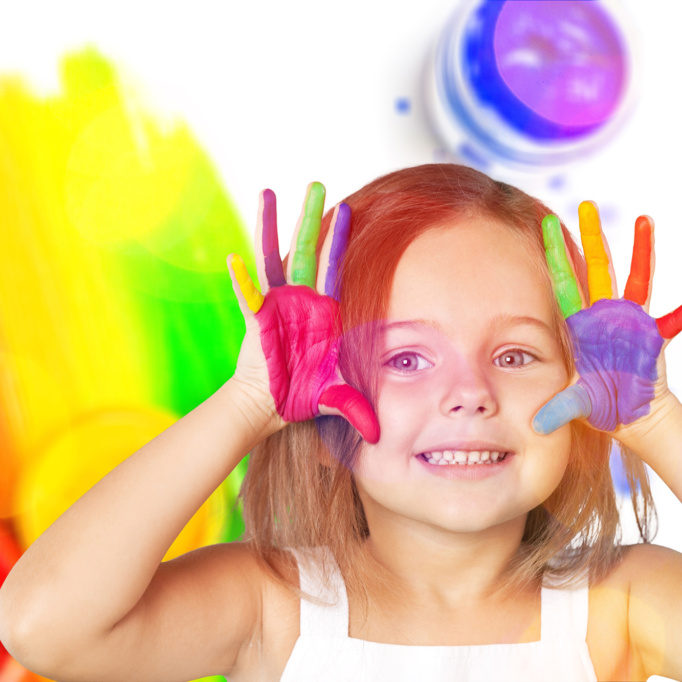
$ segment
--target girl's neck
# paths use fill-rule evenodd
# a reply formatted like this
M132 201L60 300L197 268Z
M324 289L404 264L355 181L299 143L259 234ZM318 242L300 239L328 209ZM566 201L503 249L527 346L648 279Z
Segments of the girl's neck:
M519 551L525 526L525 516L478 532L454 533L421 525L397 527L393 524L369 523L370 535L363 548L370 563L374 563L390 593L400 594L402 599L447 608L455 608L487 601L493 597L499 597L510 562Z

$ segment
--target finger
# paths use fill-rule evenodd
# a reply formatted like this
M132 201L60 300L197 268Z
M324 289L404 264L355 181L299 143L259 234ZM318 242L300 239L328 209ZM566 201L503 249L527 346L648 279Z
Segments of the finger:
M565 318L581 310L583 304L572 264L568 258L560 222L556 215L547 215L542 222L543 237L547 262L553 282L556 296L563 314Z
M635 223L635 232L631 267L624 293L624 298L640 305L648 312L651 295L653 273L655 261L654 240L654 222L649 216L639 216Z
M321 414L335 414L343 417L358 431L365 441L371 444L377 443L380 435L380 430L377 418L369 401L357 390L346 384L329 386L320 396L319 405Z
M532 426L536 433L544 435L550 434L562 426L576 419L582 419L590 416L592 408L588 393L578 384L570 386L556 395L538 411L533 420Z
M664 339L671 339L673 338L682 331L682 305L674 311L656 320L656 322L659 332Z
M233 285L234 290L242 312L245 318L250 315L257 312L262 306L264 298L260 291L254 285L243 261L239 255L235 254L230 254L227 259L227 263Z
M339 301L341 284L339 274L349 237L351 218L351 209L346 203L340 203L336 208L333 215L331 225L324 242L320 255L320 264L317 277L317 290Z
M256 261L258 277L263 295L267 292L270 287L282 286L286 283L279 251L276 211L276 198L273 190L265 189L260 194L256 232Z
M602 232L597 205L590 201L583 201L579 207L579 223L583 248L587 266L588 282L590 305L601 299L617 298L617 292L615 276L611 263L611 259L608 244Z
M316 276L316 248L324 206L325 188L321 183L315 182L308 185L304 206L295 231L292 243L293 255L288 264L288 281L292 284L301 284L314 288Z

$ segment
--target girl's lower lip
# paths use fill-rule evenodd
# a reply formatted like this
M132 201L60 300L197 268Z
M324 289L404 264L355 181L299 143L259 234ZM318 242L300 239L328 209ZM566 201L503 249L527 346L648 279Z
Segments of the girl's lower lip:
M489 464L457 464L439 465L431 464L420 454L415 457L426 469L431 474L445 478L457 480L478 480L491 477L505 470L509 467L509 463L515 457L514 453L509 452L501 462L500 461Z

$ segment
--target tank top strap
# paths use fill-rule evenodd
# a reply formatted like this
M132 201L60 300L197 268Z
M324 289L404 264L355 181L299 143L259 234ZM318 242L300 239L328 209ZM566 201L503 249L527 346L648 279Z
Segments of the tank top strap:
M541 637L542 641L559 639L564 641L571 640L586 641L588 618L588 606L589 588L587 584L577 589L554 589L543 586L541 593Z
M300 587L303 592L313 597L321 603L316 603L304 598L300 601L300 635L331 635L348 637L349 612L347 595L342 575L332 554L325 546L318 548L289 549L298 562ZM325 565L328 572L330 585L326 586L323 578Z

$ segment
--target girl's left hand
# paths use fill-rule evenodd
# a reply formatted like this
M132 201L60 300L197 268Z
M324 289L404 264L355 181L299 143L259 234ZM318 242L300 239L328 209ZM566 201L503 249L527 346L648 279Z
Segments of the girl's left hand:
M647 426L658 412L657 407L672 397L667 385L663 350L671 339L682 330L682 306L662 318L654 319L648 313L654 265L654 224L649 216L640 216L636 221L632 264L623 299L618 298L608 245L602 232L597 206L591 202L583 202L579 208L580 233L587 265L590 306L586 305L566 250L558 217L547 215L542 224L547 259L556 295L570 331L577 373L569 387L555 396L539 410L533 421L533 429L540 434L548 434L575 419L584 419L596 429L609 432L627 445L629 433Z

